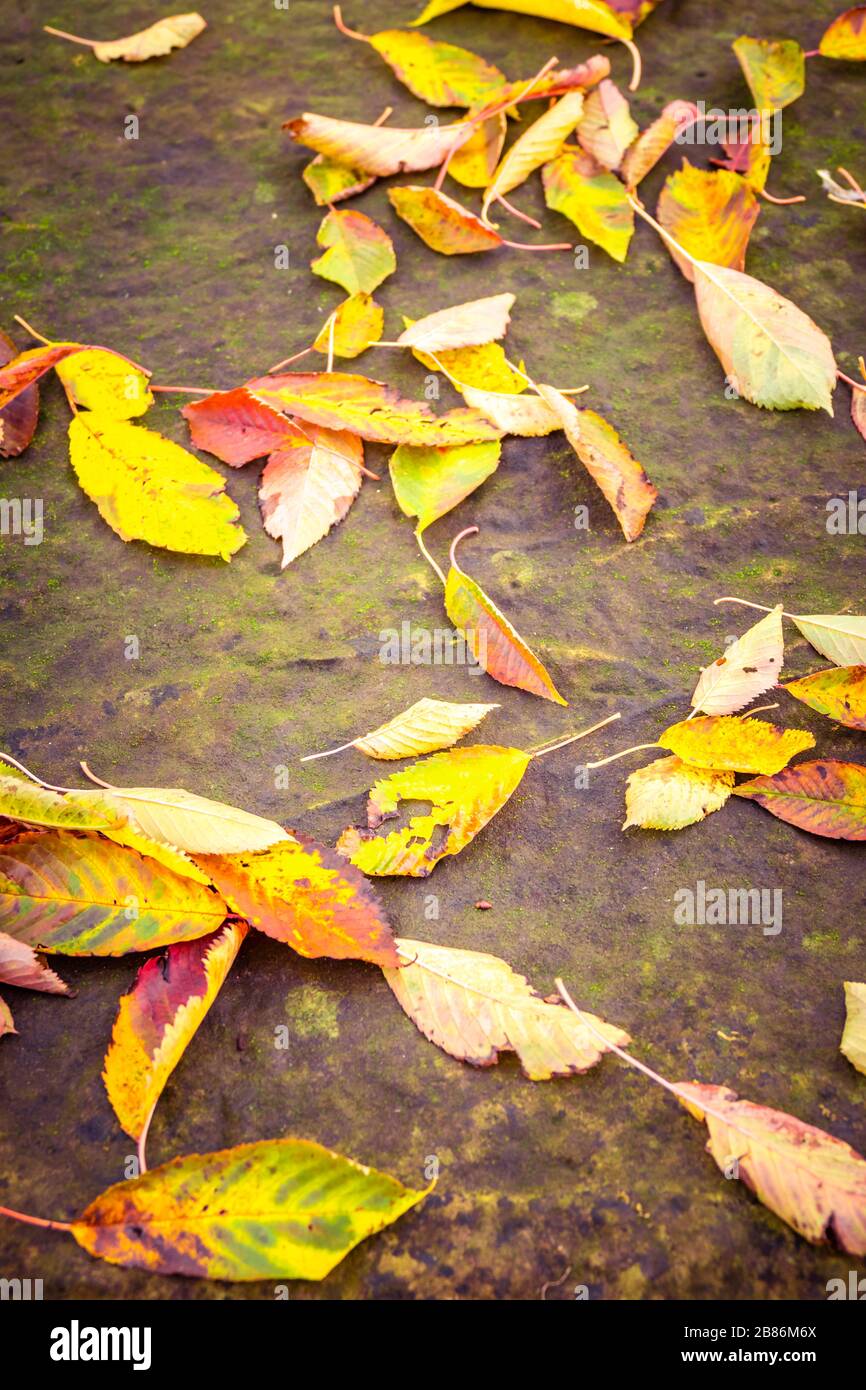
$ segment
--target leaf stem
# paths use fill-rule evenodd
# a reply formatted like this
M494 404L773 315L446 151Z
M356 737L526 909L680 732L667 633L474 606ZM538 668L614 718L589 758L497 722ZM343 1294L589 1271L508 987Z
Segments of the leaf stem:
M542 225L538 220L523 212L511 203L501 194L498 193L494 195L496 201L515 217L536 229L540 230Z
M87 778L97 785L110 790L118 790L115 786L104 781L92 773L86 761L81 760L79 765Z
M138 1139L137 1148L139 1171L139 1176L144 1175L148 1170L146 1156L146 1150L147 1140L151 1123L155 1110L157 1101L154 1101L147 1115Z
M72 1223L54 1221L37 1217L10 1209L4 1206L0 1206L0 1214L19 1222L41 1228L64 1231L72 1231Z
M86 39L52 27L47 25L43 26L44 31L50 34L81 45L95 48L97 41Z
M447 580L445 575L441 568L427 549L423 541L420 528L415 530L415 538L420 550L424 557L433 569L442 583L443 587L447 587Z
M150 385L149 388L152 392L197 394L207 396L215 394L214 389L198 388L194 388L186 386L172 385Z
M27 777L32 781L46 789L63 793L70 792L69 788L61 787L45 782L16 759L9 754L0 751L0 761L11 764L20 770Z
M13 319L20 324L30 335L46 345L51 345L51 340L45 337L31 326L24 318L16 314Z
M866 392L866 384L857 381L837 368L837 374L838 378L846 382L853 390L861 392ZM858 361L858 365L863 362L862 356Z
M772 195L764 188L759 190L760 196L772 204L777 205L789 205L799 203L806 201L805 195L797 195L786 198L780 198Z
M459 569L456 558L456 547L465 537L479 532L478 526L471 526L463 529L453 540L449 552L449 562L452 567Z
M553 743L549 746L539 745L537 749L527 750L533 759L537 758L558 750L589 735L611 723L621 718L621 713L617 712L584 730Z
M649 743L641 745L635 745L612 755L602 760L592 763L585 764L588 769L594 769L599 768L615 761L622 757L637 751L656 749L661 746L657 743Z
M321 752L303 756L298 761L305 762L331 756L356 746L357 740L352 740L337 747Z
M631 80L628 85L628 90L633 92L637 90L640 84L642 73L642 62L639 50L634 42L628 39L620 40L631 55L633 68Z
M339 32L344 35L353 39L369 43L372 42L368 36L350 28L344 23L340 5L333 6L333 16L334 22Z
M266 374L273 374L308 355L315 350L313 344L274 365L268 369Z

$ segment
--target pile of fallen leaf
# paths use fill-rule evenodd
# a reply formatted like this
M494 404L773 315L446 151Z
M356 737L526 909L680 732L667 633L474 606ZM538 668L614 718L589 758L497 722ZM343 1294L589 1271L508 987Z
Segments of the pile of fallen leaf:
M372 786L365 827L347 826L333 850L261 816L178 789L108 786L77 790L45 784L11 758L0 764L0 982L62 995L70 991L43 956L107 957L154 950L119 1005L102 1076L120 1126L138 1145L139 1175L105 1191L72 1224L2 1210L5 1215L67 1231L90 1252L113 1263L219 1279L321 1278L360 1240L398 1218L427 1194L302 1139L269 1140L147 1168L146 1137L158 1099L252 932L263 932L304 956L354 959L380 969L402 1009L429 1040L460 1061L487 1067L512 1050L533 1082L582 1073L611 1051L673 1094L709 1130L709 1152L804 1238L866 1255L866 1161L845 1143L787 1114L745 1101L723 1086L669 1082L629 1054L627 1032L578 1008L562 983L546 998L497 956L396 937L365 875L427 877L442 858L457 854L494 818L536 760L618 719L618 715L534 749L488 744L454 746L498 706L425 699L344 745L376 760L420 759ZM287 123L293 137L316 152L302 176L325 214L312 270L346 292L311 344L263 374L183 407L193 443L235 469L266 458L258 489L263 521L289 565L347 515L367 473L364 444L390 445L393 493L444 588L445 612L489 677L565 706L546 668L456 558L466 527L452 541L448 573L426 549L424 530L471 495L499 466L503 439L564 433L632 543L639 537L658 493L609 421L570 399L582 390L539 383L503 349L515 296L504 292L405 321L391 340L373 293L397 268L392 238L364 213L334 207L385 177L436 170L435 183L391 186L391 206L431 249L446 255L571 248L571 243L521 244L502 236L491 211L534 223L509 197L539 170L548 206L618 261L626 260L636 214L655 228L694 290L701 324L737 394L766 409L826 408L840 375L852 386L854 423L866 438L866 388L839 372L829 339L798 307L743 270L752 226L765 193L771 154L760 133L730 137L718 169L684 167L666 180L654 219L636 194L641 181L700 115L695 104L676 98L641 132L604 56L564 71L553 58L533 77L514 81L470 51L402 29L367 36L349 29L336 10L339 31L372 47L421 102L464 111L454 122L401 130L307 113ZM649 744L666 754L628 777L625 827L679 830L722 808L732 794L751 799L794 827L828 838L866 841L866 768L831 758L791 763L815 744L813 735L740 713L775 687L839 723L866 731L866 617L784 614L777 605L701 673L688 716ZM55 370L72 411L69 458L81 486L120 538L228 560L247 540L221 474L137 421L154 401L152 373L103 345L47 340L22 353L4 334L0 347L0 454L20 455L37 429L40 377ZM627 45L633 59L632 91L641 77L633 30L658 0L475 0L486 7L566 20ZM758 111L772 115L802 94L807 56L798 43L741 37L733 45ZM438 415L375 377L334 370L334 360L373 351L404 351L448 380L465 404ZM141 61L184 46L206 27L198 14L170 17L127 39L100 43L53 30L106 60ZM866 6L856 6L829 26L816 55L866 60ZM784 617L833 665L781 686ZM866 1073L866 983L845 982L847 1020L840 1049ZM835 201L863 206L860 184L843 169L846 188L821 171ZM477 212L443 191L446 177L481 196ZM531 102L548 104L506 149L509 121L522 124ZM460 9L464 0L432 0L417 23ZM312 352L327 358L324 372L284 370ZM430 806L389 831L405 802ZM0 1034L15 1032L10 1010L0 999ZM585 766L596 769L637 750L627 749Z

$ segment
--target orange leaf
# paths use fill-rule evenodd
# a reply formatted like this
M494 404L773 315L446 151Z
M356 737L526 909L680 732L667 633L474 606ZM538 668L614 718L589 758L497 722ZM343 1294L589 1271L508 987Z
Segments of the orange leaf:
M502 237L476 215L442 192L431 187L408 186L389 188L388 196L395 211L430 248L444 255L470 254L495 249L502 245Z

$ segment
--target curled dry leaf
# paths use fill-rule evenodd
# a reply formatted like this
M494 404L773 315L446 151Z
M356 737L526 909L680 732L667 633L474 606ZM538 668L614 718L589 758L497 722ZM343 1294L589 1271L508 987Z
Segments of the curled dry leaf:
M29 445L35 432L39 413L39 387L34 383L20 392L0 409L0 457L7 458L20 455ZM19 356L16 343L0 329L0 370Z
M513 98L517 106L522 101L537 101L565 95L569 91L577 89L585 90L596 85L610 74L611 66L608 57L596 54L589 57L586 62L572 68L555 67L541 77L507 83L499 99Z
M434 353L490 343L505 336L510 320L510 312L515 300L513 293L502 293L440 310L411 323L401 334L397 341L401 345L429 353Z
M358 293L343 301L324 324L313 345L318 352L328 354L332 352L337 357L350 359L356 357L381 338L384 327L384 311L369 294Z
M557 691L549 674L541 662L476 582L461 570L456 561L455 550L459 535L451 547L451 563L445 588L445 606L448 616L465 638L475 660L487 673L502 684L513 686L564 706L568 703Z
M832 839L866 840L866 768L859 764L835 760L815 760L784 769L773 775L761 776L734 788L735 794L755 801L776 817L813 834Z
M632 25L627 12L620 15L617 4L608 4L603 0L472 0L473 4L485 8L513 12L562 22L618 39L629 39L632 33ZM422 13L413 23L420 25L463 6L469 0L430 0Z
M91 1254L112 1264L144 1269L148 1272L233 1281L324 1278L358 1242L392 1223L431 1191L408 1189L392 1177L338 1155L310 1141L291 1138L256 1142L209 1154L184 1156L108 1189L93 1201L70 1229L76 1241Z
M619 170L626 152L639 136L639 128L630 113L629 103L612 81L605 79L587 98L583 115L577 130L577 139L582 148L601 165L611 171Z
M431 187L408 186L389 188L388 196L395 211L430 248L444 255L472 254L496 249L503 244L501 236L476 215L442 192Z
M57 374L66 389L68 396L78 405L115 420L125 420L142 415L154 403L146 372L120 355L104 348L93 347L83 349L61 359L56 365Z
M668 177L660 193L657 210L658 220L679 245L666 242L670 254L687 280L695 281L694 259L743 271L747 246L760 210L756 195L740 175L721 169L711 171L696 168L684 159L682 168ZM684 248L688 255L684 256L678 247Z
M102 1074L108 1096L123 1131L138 1141L167 1082L226 979L249 928L243 922L228 922L218 931L206 937L170 946L163 955L149 958L140 969L131 990L121 998Z
M560 421L569 442L612 508L628 542L636 540L643 531L646 517L657 499L658 493L642 466L636 461L613 427L608 422L591 410L576 408L569 399L551 387L541 384L538 389L542 397Z
M332 527L345 517L362 485L363 441L350 433L307 426L307 437L297 434L272 453L262 475L259 497L265 531L282 542L282 569L324 537Z
M248 540L238 521L239 509L225 491L225 478L178 445L155 432L100 413L78 413L69 424L70 460L82 489L96 505L103 519L124 541L143 540L152 545L189 554L216 556L228 561Z
M584 99L581 92L575 91L568 93L533 123L515 142L501 160L485 193L482 211L483 218L494 200L507 194L524 182L535 171L555 158L564 142L580 121L584 110Z
M737 391L753 404L773 409L823 408L832 416L832 393L836 383L836 365L830 340L802 310L761 281L733 269L696 260L694 264L697 305L704 332Z
M735 713L777 683L782 667L784 652L782 624L782 605L778 604L771 614L760 620L726 648L725 654L703 669L691 700L692 707L708 715L725 715Z
M472 133L473 126L464 121L445 126L429 126L419 129L406 129L360 124L305 112L301 117L284 123L293 139L332 160L365 173L382 177L405 172L417 172L436 167Z
M658 739L659 746L669 750L693 767L723 771L771 775L783 769L791 758L815 745L814 737L808 731L783 729L767 721L741 716L699 716L670 726Z
M576 1017L557 995L545 1000L503 960L489 954L439 946L402 937L396 942L404 963L400 969L385 969L385 977L401 1006L423 1034L450 1055L479 1067L494 1066L503 1051L515 1051L529 1080L538 1081L585 1072L595 1065L608 1048L590 1032L583 1018ZM584 1017L615 1044L625 1047L630 1041L628 1034L592 1014Z
M866 1074L866 983L845 981L844 985L846 1009L846 1020L840 1044L840 1050L856 1069Z
M499 440L444 449L400 445L389 460L390 476L398 504L405 515L417 518L419 533L458 504L479 487L498 467L501 451Z
M215 930L227 915L226 905L215 892L187 877L182 877L134 851L92 836L58 832L24 834L13 843L0 846L0 929L37 950L70 955L116 956L197 938Z
M694 103L676 99L667 105L656 120L636 138L626 151L621 164L621 175L628 187L633 190L662 158L675 140L699 120L699 109Z
M819 47L822 56L850 61L866 61L866 5L850 8L838 16L830 25L822 36Z
M31 946L0 931L0 982L21 988L61 995L70 995L69 987L36 953Z
M634 230L634 213L622 182L583 150L565 148L556 159L543 167L542 176L547 206L568 218L582 235L602 247L615 261L624 262Z
M849 667L836 667L784 684L783 688L790 694L822 714L850 728L866 730L866 665Z
M700 821L709 814L722 808L730 797L734 782L734 773L689 766L677 756L659 758L647 766L632 773L627 780L625 829L635 826L645 829L678 830Z
M455 410L435 418L427 403L404 400L394 388L360 375L324 372L312 374L297 373L263 377L247 383L247 388L266 403L302 420L336 430L348 430L369 442L420 445L449 446L500 438L501 434L481 413L473 410Z
M386 723L340 747L328 752L337 752L352 746L374 759L391 760L417 756L451 747L468 732L475 728L488 713L499 708L499 704L477 704L455 703L424 697ZM313 754L313 759L329 754Z
M360 959L384 966L398 963L392 934L381 904L361 875L347 865L345 859L306 836L248 854L197 856L197 862L214 881L233 911L247 919L254 928L291 946L300 955L311 958Z
M96 59L106 63L116 59L131 62L138 62L166 55L174 49L185 47L206 28L206 23L202 16L195 12L164 17L144 29L121 39L109 41L74 40L91 46ZM66 38L71 37L63 32L45 26L47 32Z
M866 1254L866 1161L846 1143L788 1114L743 1100L725 1086L678 1083L675 1088L688 1112L708 1126L707 1150L727 1177L735 1159L737 1175L765 1206L813 1244L835 1242L840 1249L856 1255Z
M742 36L733 43L732 47L751 91L758 112L780 110L797 100L805 89L805 57L801 46L794 40L773 41Z
M324 218L317 232L317 244L327 249L310 265L314 273L341 286L349 295L370 294L396 270L396 257L390 236L375 222L365 214L355 210L332 209Z
M427 877L442 858L459 853L502 807L520 783L531 756L519 749L479 745L437 753L374 784L367 806L368 832L351 827L342 833L336 849L366 875ZM425 814L410 814L408 824L381 837L373 834L383 823L398 816L400 802L429 802L431 809ZM388 964L399 965L399 957Z

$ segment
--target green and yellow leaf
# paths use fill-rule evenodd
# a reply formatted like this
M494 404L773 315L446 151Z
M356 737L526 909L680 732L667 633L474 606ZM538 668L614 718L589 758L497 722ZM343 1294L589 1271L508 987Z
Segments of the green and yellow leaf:
M310 265L314 273L341 286L349 295L370 294L396 270L396 258L392 240L381 227L365 214L355 210L332 209L324 218L317 233L317 244L326 248L323 254Z
M498 98L506 83L505 75L497 68L469 50L449 43L431 40L428 36L405 30L386 30L370 35L368 42L390 67L401 82L420 100L433 107L481 107Z
M734 773L690 766L678 757L672 756L658 759L628 776L626 793L626 818L623 829L635 826L645 829L678 830L703 820L709 814L722 808L729 798L734 784Z
M668 176L659 196L657 215L659 222L689 255L683 256L678 248L666 242L670 254L687 280L695 281L695 271L690 258L743 271L749 239L760 210L757 197L743 177L725 169L707 170L696 168L684 159L682 168Z
M256 1142L209 1154L184 1156L108 1189L92 1202L72 1227L73 1238L89 1253L110 1263L158 1273L232 1281L324 1278L357 1243L395 1221L431 1191L408 1189L392 1177L338 1155L310 1141L289 1138Z
M866 767L859 764L835 760L815 760L784 769L774 775L760 776L735 788L735 794L755 801L776 817L810 833L831 839L866 840Z
M171 441L150 430L94 412L78 413L69 425L70 459L83 491L94 501L102 517L124 541L143 540L153 545L188 554L218 556L227 560L246 543L247 536L238 523L239 509L225 491L225 480L220 474Z
M448 512L474 491L497 470L502 447L499 440L442 449L401 445L394 451L389 464L391 479L398 505L405 515L417 518L419 532Z
M846 1020L840 1044L840 1050L854 1067L866 1075L866 983L845 981L844 985L846 1009Z
M357 293L342 302L326 322L312 346L320 353L327 354L332 351L336 357L350 359L358 356L381 338L384 326L384 311L368 293Z
M426 878L441 858L459 853L498 812L519 785L531 757L519 749L480 745L437 753L373 785L367 807L368 831L362 832L352 826L342 833L336 849L364 873L375 876L401 875ZM386 821L399 815L400 802L430 802L430 812L410 815L408 824L381 837L373 833Z
M488 392L509 396L519 394L526 390L528 380L523 372L523 364L519 362L520 372L510 366L503 347L498 343L489 343L437 353L435 358L415 349L412 356L431 371L443 370L457 390L463 393L467 387L476 389L482 396ZM504 428L503 433L513 432Z
M71 792L62 794L15 775L5 775L0 767L0 816L29 825L60 829L97 831L120 827L127 819L126 812L107 795L99 792Z
M383 760L395 760L408 757L414 757L451 747L468 732L475 728L488 713L499 708L499 704L480 704L454 703L425 697L373 731L357 738L342 747L355 747L371 758Z
M846 614L834 615L793 615L793 621L807 641L822 655L840 667L866 664L866 617Z
M515 1051L528 1078L534 1082L581 1073L593 1067L609 1049L555 995L547 1000L530 987L526 979L502 960L489 954L434 945L401 937L397 942L403 964L400 969L385 969L385 977L402 1008L427 1038L453 1057L480 1067L496 1065L502 1052ZM590 1013L584 1017L614 1044L623 1047L631 1041L627 1033Z
M302 179L312 193L318 206L327 206L360 194L372 186L376 181L376 177L333 159L328 159L318 154L302 171Z
M566 23L614 38L623 39L632 37L632 25L627 15L618 13L615 8L601 0L471 0L475 4L484 8L507 11ZM420 25L463 6L469 0L429 0L428 4L413 24Z
M520 135L501 160L485 193L482 211L482 217L496 197L504 196L524 182L535 171L556 157L565 141L581 120L584 108L584 98L582 92L574 91L562 97Z
M61 832L27 833L10 844L0 845L0 930L40 951L72 955L115 956L197 938L217 929L227 914L226 905L215 892L189 878L178 875L133 850L117 846L95 836Z
M582 235L603 248L615 261L624 262L634 230L634 213L622 182L586 152L568 147L556 159L544 166L542 175L547 206L570 220Z
M388 197L397 215L411 227L427 246L443 255L455 255L479 253L495 249L502 245L502 237L492 228L483 223L479 217L442 192L431 187L405 186L388 189ZM490 179L484 177L483 187Z
M109 1099L123 1131L138 1141L166 1084L222 986L249 929L245 923L231 921L207 937L171 945L163 955L149 958L139 971L131 991L122 996L104 1064L103 1079Z
M456 181L467 188L487 188L499 163L506 136L507 124L505 111L498 111L476 125L471 135L457 147L449 162L448 173Z
M136 829L155 842L188 853L227 853L264 848L291 836L275 822L229 805L178 788L112 787L109 794L134 820Z
M782 109L797 100L805 89L805 56L800 44L793 40L772 41L741 36L731 45L748 84L758 111L773 111Z
M815 745L814 736L803 730L786 730L766 721L742 716L700 716L672 725L659 737L658 745L674 753L690 766L718 771L773 775L785 767L791 758Z
M836 667L787 683L782 687L790 694L820 713L850 728L866 730L866 664L849 667Z

